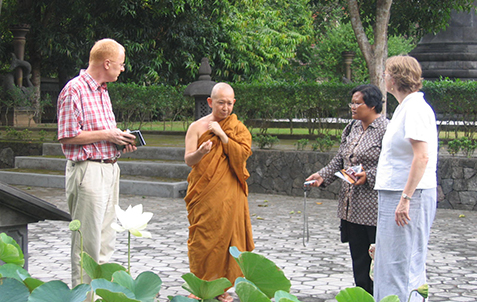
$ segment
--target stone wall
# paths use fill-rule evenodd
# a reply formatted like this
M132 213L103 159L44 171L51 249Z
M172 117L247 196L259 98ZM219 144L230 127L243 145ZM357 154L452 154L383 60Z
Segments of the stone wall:
M251 175L248 181L250 192L290 195L295 196L304 196L303 183L309 175L319 170L331 160L335 153L325 153L309 151L282 151L254 149L253 154L247 162L247 167ZM438 166L438 199L440 208L447 208L471 210L477 210L477 158L468 159L463 157L440 156ZM330 199L337 199L341 182L338 178L332 185L325 188L313 188L308 195L310 197Z
M14 168L14 156L35 156L42 155L42 143L37 143L21 141L4 141L0 143L0 168L3 169Z
M257 193L265 193L296 196L304 196L303 183L308 176L324 167L335 156L334 152L323 153L310 151L286 151L253 149L253 154L247 162L247 168L251 175L248 181L250 192ZM468 158L460 156L455 157L447 156L440 156L438 166L438 199L440 208L446 208L472 210L477 210L477 158ZM42 154L42 143L10 142L0 142L0 168L14 168L14 156L29 156ZM339 179L326 188L313 188L307 196L315 198L337 199L341 183Z
M441 156L439 157L438 170L438 179L439 207L446 208L473 210L477 210L477 158Z

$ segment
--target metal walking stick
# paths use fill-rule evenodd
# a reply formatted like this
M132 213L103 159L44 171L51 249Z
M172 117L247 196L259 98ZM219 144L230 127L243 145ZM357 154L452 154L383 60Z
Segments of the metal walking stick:
M303 185L304 193L304 197L303 216L303 224L304 222L303 229L303 244L305 248L309 242L310 235L309 232L308 224L307 209L307 194L311 189L311 184L315 182L315 180L310 180L312 181L308 181L304 182L304 187Z

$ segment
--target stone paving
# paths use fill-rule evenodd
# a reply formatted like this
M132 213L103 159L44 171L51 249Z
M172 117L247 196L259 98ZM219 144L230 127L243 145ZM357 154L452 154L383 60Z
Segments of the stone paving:
M249 201L256 247L255 252L263 255L277 264L291 281L291 292L304 302L316 301L321 302L336 301L334 298L341 289L354 286L353 282L350 257L347 244L339 243L339 221L336 217L337 202L332 200L307 199L310 232L311 236L308 246L304 247L302 242L303 212L303 197L293 197L277 195L250 194ZM477 301L477 212L438 209L431 235L428 257L428 281L430 288L430 301ZM143 204L145 211L152 211L154 215L147 229L154 235L152 239L132 238L132 273L133 277L146 270L156 272L163 281L159 301L168 301L167 295L185 295L189 294L180 286L184 283L180 276L188 272L187 246L188 226L184 201L180 199L146 197L127 195L121 195L121 206L124 210L128 205ZM29 225L29 270L32 276L45 281L59 279L70 285L69 238L68 222L45 221ZM61 209L66 210L63 189L58 189L17 186L30 193L56 205ZM119 233L115 252L112 261L127 266L127 233Z

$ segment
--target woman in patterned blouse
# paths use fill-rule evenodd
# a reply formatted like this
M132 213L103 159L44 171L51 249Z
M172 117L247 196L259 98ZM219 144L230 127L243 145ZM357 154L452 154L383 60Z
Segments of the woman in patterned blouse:
M338 216L341 220L342 232L346 232L342 238L348 238L353 267L354 278L356 285L361 287L373 295L373 282L369 276L371 260L368 251L370 244L375 243L377 218L377 192L373 189L375 184L376 169L381 149L381 144L388 122L386 118L380 115L382 108L382 95L378 87L371 85L361 85L351 91L352 99L350 105L353 120L344 129L339 149L336 155L326 167L308 177L307 180L317 180L311 186L327 186L337 179L335 172L354 166L361 165L364 171L356 174L358 180L353 184L342 181L339 197Z

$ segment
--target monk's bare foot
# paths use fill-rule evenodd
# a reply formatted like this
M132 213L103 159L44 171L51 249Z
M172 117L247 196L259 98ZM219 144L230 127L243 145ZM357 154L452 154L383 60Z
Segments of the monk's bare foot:
M225 293L221 295L216 297L216 299L217 299L222 302L233 302L234 300L233 298L229 293L225 292Z
M202 299L192 294L189 294L188 298L193 299L200 300Z

